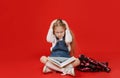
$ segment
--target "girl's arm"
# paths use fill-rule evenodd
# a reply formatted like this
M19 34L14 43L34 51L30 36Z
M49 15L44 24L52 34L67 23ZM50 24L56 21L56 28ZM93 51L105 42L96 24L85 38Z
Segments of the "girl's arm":
M68 24L64 19L63 21L66 25L66 29L65 33L66 33L65 37L65 41L67 44L72 42L72 37Z
M46 38L48 42L53 43L55 40L55 35L53 33L53 25L56 20L56 19L52 21L49 28L47 36L47 38Z
M71 43L72 41L72 37L71 33L69 29L66 29L65 42L67 43Z
M54 30L50 29L48 31L47 37L47 41L51 43L53 43L55 40L55 34L54 36L53 31Z

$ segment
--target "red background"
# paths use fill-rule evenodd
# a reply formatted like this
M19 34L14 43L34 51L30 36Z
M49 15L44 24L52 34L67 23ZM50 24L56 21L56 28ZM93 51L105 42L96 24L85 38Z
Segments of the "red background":
M49 26L50 22L54 19L59 18L65 19L69 24L70 27L75 35L77 48L76 46L76 55L77 57L81 53L101 61L108 61L110 66L112 69L111 73L108 74L104 73L88 73L76 72L77 76L75 77L88 78L88 74L90 78L100 78L98 77L103 76L103 78L115 78L119 77L120 68L119 66L120 64L116 61L119 61L120 57L119 58L120 52L120 26L120 3L116 0L99 0L101 1L95 0L18 0L1 0L0 3L0 72L0 77L3 78L35 78L46 77L48 76L52 78L54 75L60 77L62 76L54 74L50 75L51 74L47 75L42 74L42 69L41 69L43 65L39 62L39 59L41 55L49 55L49 49L51 45L50 44L46 42L46 36ZM80 75L78 74L81 73Z

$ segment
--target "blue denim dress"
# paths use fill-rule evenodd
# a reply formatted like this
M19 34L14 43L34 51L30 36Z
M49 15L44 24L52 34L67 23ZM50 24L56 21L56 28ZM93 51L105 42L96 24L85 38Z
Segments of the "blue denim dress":
M53 47L50 57L64 57L69 58L70 57L70 53L66 44L64 40L65 39L62 40L57 42L55 46L56 47Z

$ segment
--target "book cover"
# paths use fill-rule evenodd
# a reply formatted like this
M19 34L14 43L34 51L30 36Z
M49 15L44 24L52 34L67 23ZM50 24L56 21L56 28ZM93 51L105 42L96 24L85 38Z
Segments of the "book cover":
M48 60L54 64L61 68L69 64L74 61L75 61L75 57L71 57L66 60L65 61L61 63L58 61L50 57L48 57Z

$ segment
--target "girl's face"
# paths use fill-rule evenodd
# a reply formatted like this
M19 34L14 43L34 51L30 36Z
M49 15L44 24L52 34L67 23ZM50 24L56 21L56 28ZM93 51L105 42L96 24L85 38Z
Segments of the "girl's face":
M57 26L54 28L54 32L55 36L59 39L62 39L64 37L65 33L65 28L61 26Z

